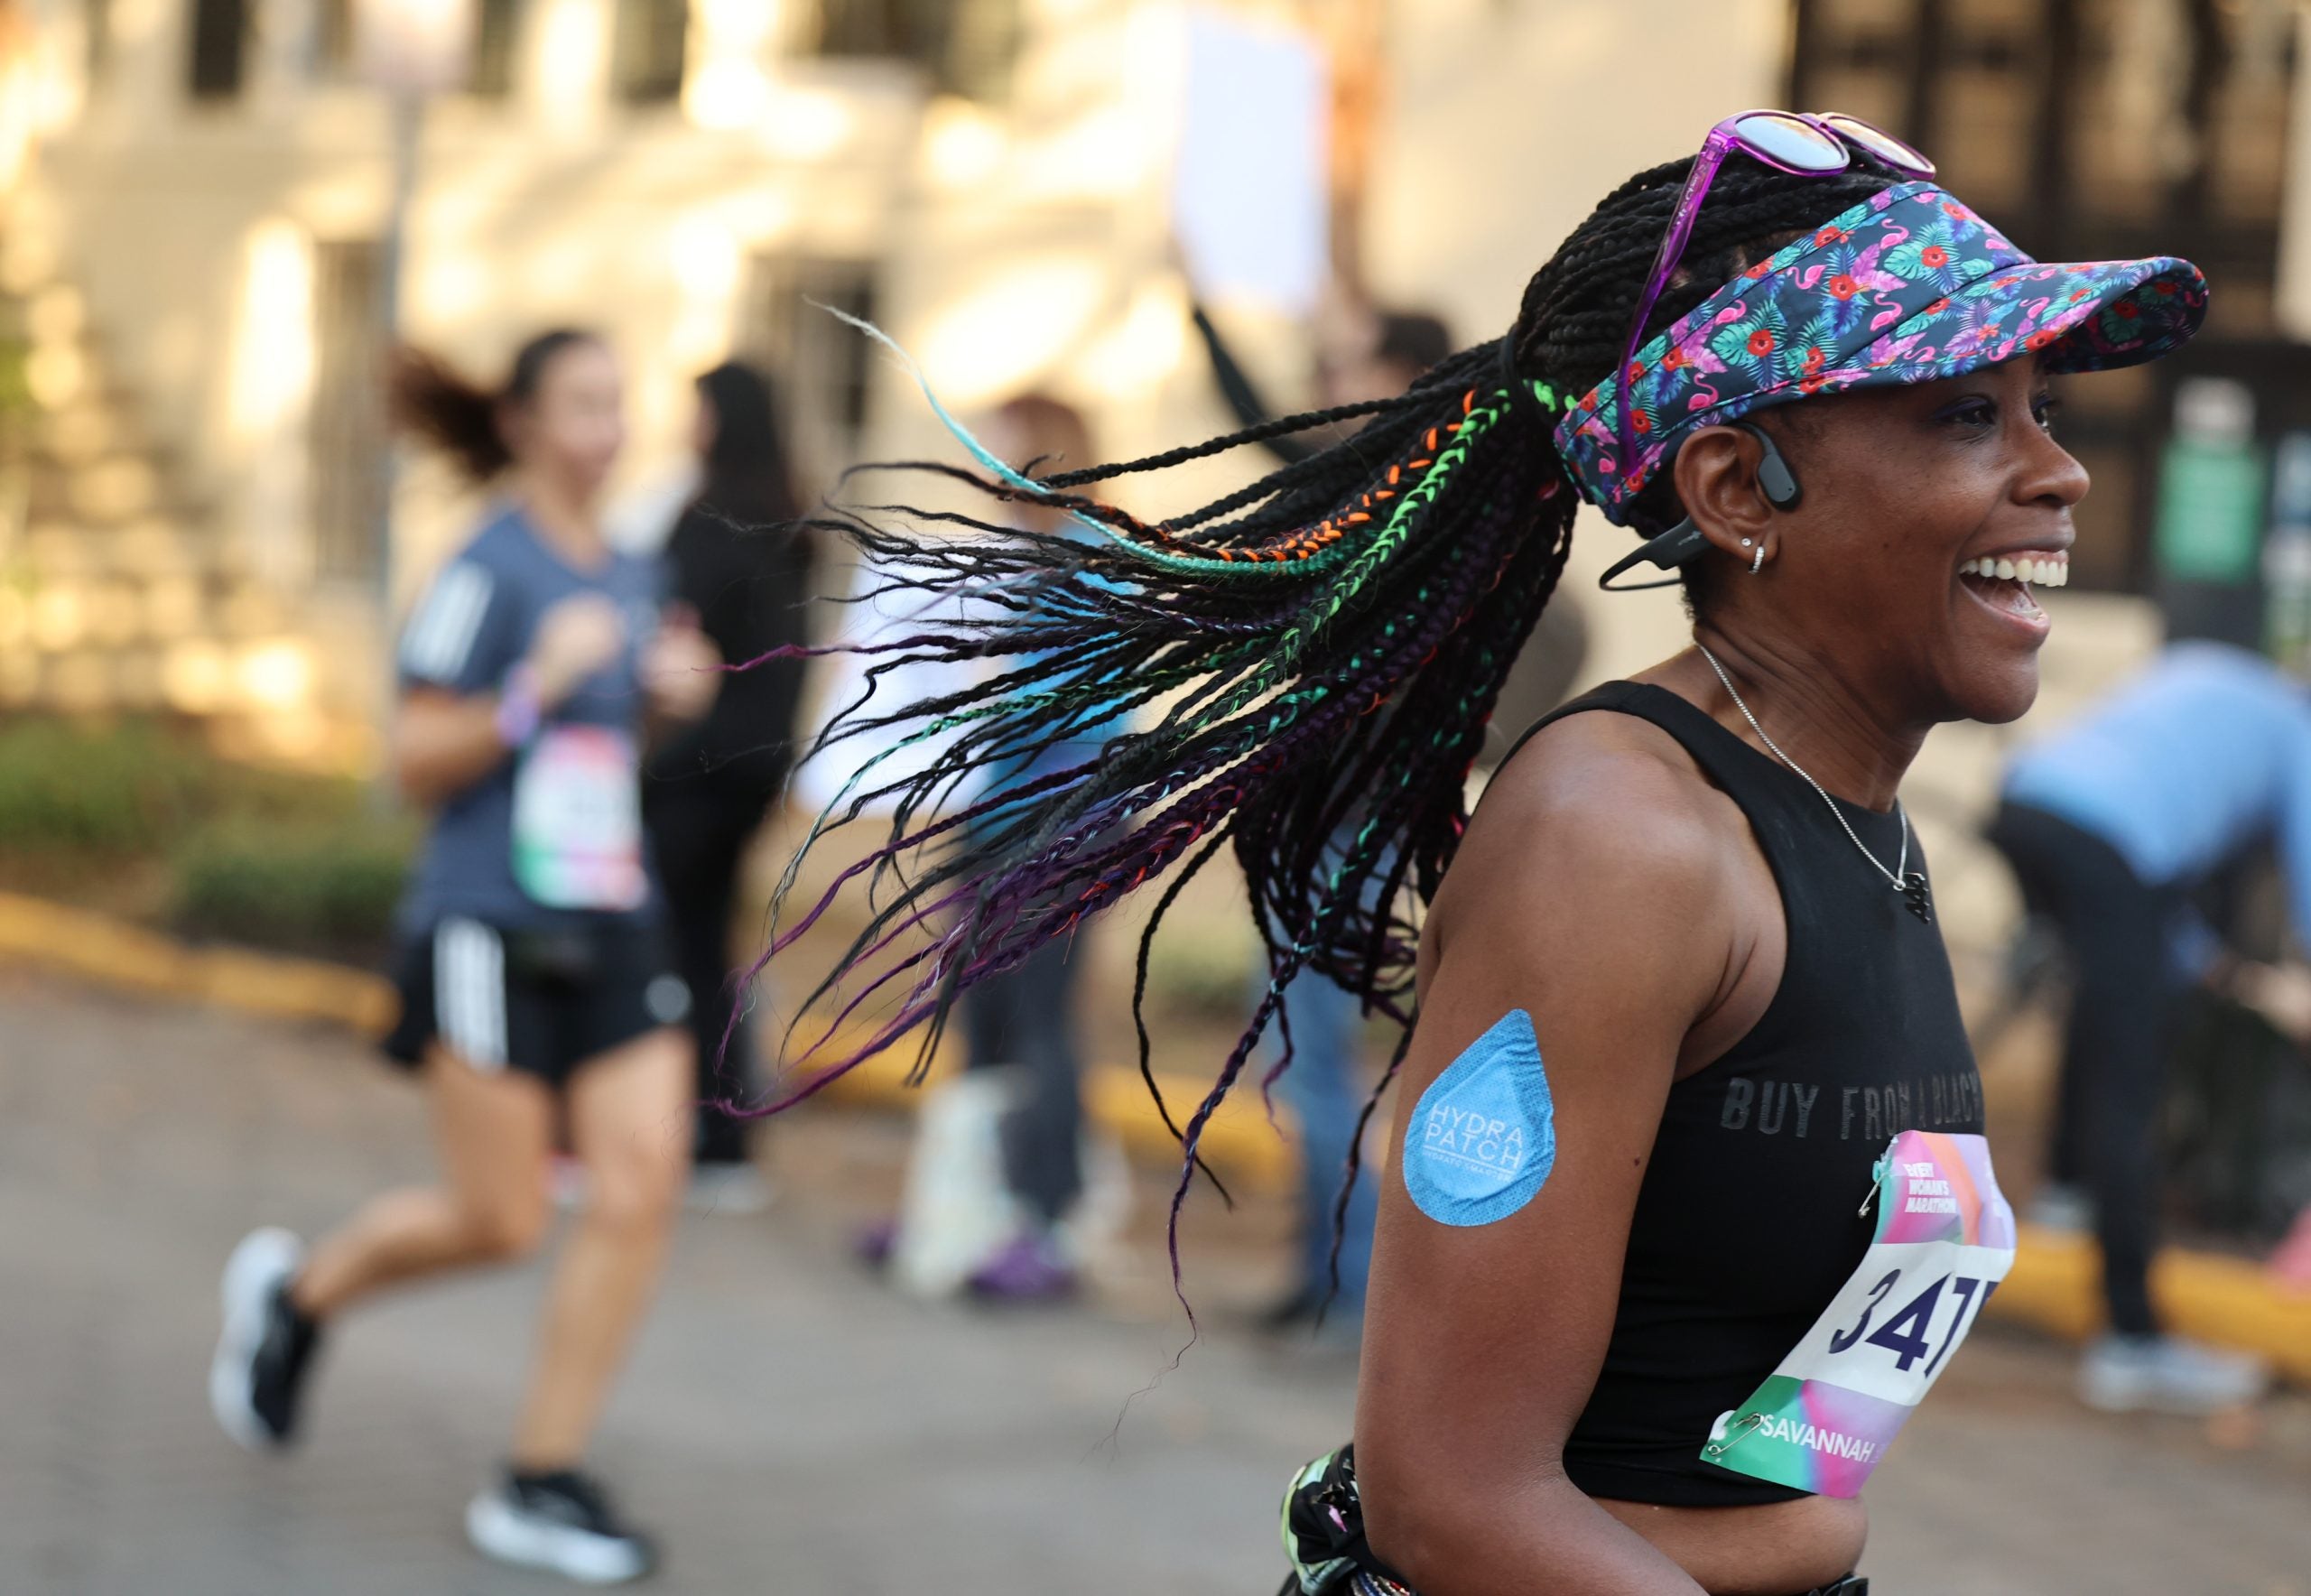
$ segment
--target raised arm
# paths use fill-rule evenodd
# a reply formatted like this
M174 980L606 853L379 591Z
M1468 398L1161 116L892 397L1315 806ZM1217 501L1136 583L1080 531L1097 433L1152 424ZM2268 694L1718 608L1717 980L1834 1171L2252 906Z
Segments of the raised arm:
M1371 1549L1425 1596L1648 1596L1700 1590L1672 1561L1572 1486L1562 1465L1563 1444L1590 1396L1611 1330L1630 1219L1663 1109L1691 1032L1725 1004L1740 974L1733 912L1740 836L1727 837L1726 803L1675 760L1623 746L1597 752L1572 720L1552 729L1499 778L1474 821L1429 923L1419 1025L1399 1084L1397 1121L1383 1183L1356 1424L1357 1470ZM1479 1074L1544 1073L1554 1134L1554 1165L1521 1207L1479 1220L1408 1189L1406 1159L1427 1160ZM1471 1055L1499 1046L1498 1024L1519 1009L1529 1016L1539 1058ZM1437 1078L1465 1055L1471 1063L1424 1102Z
M413 623L402 650L404 690L392 728L389 751L396 778L406 796L422 805L438 805L491 774L534 728L538 717L554 710L589 676L614 659L624 640L624 624L615 605L597 594L563 598L541 618L526 655L508 664L514 645L508 626L495 625L497 599L484 588L464 642L441 646L444 623L428 618L445 599L437 593ZM450 588L460 576L454 567L436 588Z
M1191 320L1203 343L1218 387L1241 427L1254 427L1274 419L1276 413L1259 393L1200 302L1191 302ZM1260 446L1282 464L1290 465L1312 457L1322 447L1302 437L1289 434L1264 441Z

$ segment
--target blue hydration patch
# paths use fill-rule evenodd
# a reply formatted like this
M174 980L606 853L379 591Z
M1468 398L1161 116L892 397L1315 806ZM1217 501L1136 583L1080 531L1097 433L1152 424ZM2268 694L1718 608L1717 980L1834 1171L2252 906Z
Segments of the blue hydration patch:
M1409 1192L1424 1214L1443 1224L1464 1228L1490 1223L1518 1211L1538 1192L1553 1168L1555 1145L1552 1099L1530 1016L1520 1008L1510 1012L1472 1044L1421 1095L1406 1138L1403 1172Z

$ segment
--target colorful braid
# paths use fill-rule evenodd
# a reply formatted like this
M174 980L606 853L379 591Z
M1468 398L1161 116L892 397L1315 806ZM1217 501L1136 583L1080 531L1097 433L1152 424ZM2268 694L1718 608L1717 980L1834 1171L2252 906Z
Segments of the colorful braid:
M1641 174L1610 196L1533 280L1509 337L1451 357L1398 397L1306 414L1140 460L1035 478L998 459L929 398L980 469L918 461L900 468L1067 512L1077 531L1034 534L965 514L889 506L825 509L812 523L845 534L896 591L958 616L862 646L869 686L905 663L996 665L984 681L894 711L856 701L822 729L805 756L821 757L858 737L900 732L912 774L883 775L897 748L865 760L811 828L803 849L873 803L896 803L886 836L790 924L784 911L803 856L781 877L767 960L780 955L862 881L873 911L803 1006L806 1012L844 989L817 1048L883 992L891 1007L860 1042L802 1054L805 1071L769 1107L800 1101L866 1058L913 1036L927 1054L956 998L1169 872L1138 946L1132 1006L1142 1072L1154 1089L1144 1004L1154 941L1187 882L1226 846L1242 870L1270 979L1211 1087L1182 1123L1156 1099L1184 1154L1170 1224L1175 1287L1177 1221L1207 1129L1299 976L1333 979L1407 1031L1415 1016L1415 906L1435 894L1468 821L1463 791L1503 682L1564 568L1576 503L1548 440L1554 414L1610 369L1686 169L1683 162ZM1775 244L1891 180L1869 167L1832 179L1796 179L1735 159L1713 188L1653 324L1665 325ZM1091 496L1098 484L1349 419L1363 423L1355 436L1200 507L1149 524ZM1031 764L1039 774L956 807L961 782ZM1056 769L1044 766L1132 710L1154 717ZM1662 526L1660 504L1639 507L1639 530ZM1262 1089L1292 1061L1289 1035Z

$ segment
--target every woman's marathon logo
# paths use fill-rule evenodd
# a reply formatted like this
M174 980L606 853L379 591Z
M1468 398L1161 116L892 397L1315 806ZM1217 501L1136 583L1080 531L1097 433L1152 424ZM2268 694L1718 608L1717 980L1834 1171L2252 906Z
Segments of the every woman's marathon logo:
M1906 1190L1904 1212L1917 1213L1955 1214L1961 1211L1950 1181L1942 1177L1939 1168L1933 1161L1904 1162L1901 1166Z

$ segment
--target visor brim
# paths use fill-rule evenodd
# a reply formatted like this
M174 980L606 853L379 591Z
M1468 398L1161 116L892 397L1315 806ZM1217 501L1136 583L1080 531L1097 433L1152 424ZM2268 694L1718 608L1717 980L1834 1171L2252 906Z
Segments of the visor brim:
M1934 376L1949 376L2036 354L2049 372L2060 374L2112 369L2143 363L2170 353L2190 339L2204 322L2207 292L2204 278L2195 265L2176 256L2121 261L2017 264L1996 270L1954 292L1940 309L1922 312L1894 329L1894 347L1915 350L1919 341L1947 327Z

